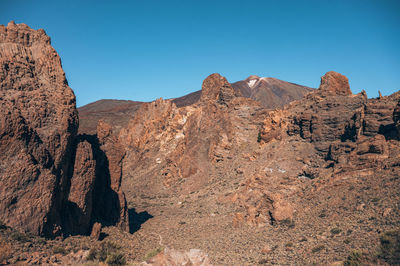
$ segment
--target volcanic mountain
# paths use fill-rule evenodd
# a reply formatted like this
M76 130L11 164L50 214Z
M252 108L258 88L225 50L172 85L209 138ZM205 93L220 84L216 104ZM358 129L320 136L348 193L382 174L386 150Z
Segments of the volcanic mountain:
M242 96L260 102L261 106L271 109L284 106L290 102L301 98L306 94L314 90L308 87L288 82L273 78L263 78L253 75L242 81L235 82L231 84L234 90L241 93ZM116 127L117 130L126 125L130 118L139 108L142 102L122 100L100 100L78 108L81 124L79 130L82 133L89 133L93 134L96 130L97 121L102 120ZM178 107L182 107L191 105L199 101L201 96L201 90L171 100Z

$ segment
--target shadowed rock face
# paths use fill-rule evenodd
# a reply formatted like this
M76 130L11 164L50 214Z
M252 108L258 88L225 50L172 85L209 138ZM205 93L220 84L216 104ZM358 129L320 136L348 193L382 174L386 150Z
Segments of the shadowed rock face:
M393 122L394 120L399 136L400 134L400 101L399 101L395 109L394 108L393 117Z
M78 116L75 103L75 96L68 84L61 66L60 58L50 44L50 39L43 30L32 30L27 25L10 22L7 27L0 26L0 161L0 219L7 225L23 231L28 231L38 235L53 236L63 234L88 233L95 218L110 221L105 215L92 215L101 207L95 205L94 200L106 192L99 191L95 184L99 182L98 173L98 159L94 153L92 143L76 138L78 127ZM108 203L118 212L111 220L114 224L119 222L121 217L125 217L126 208L122 192L119 187L120 179L116 178L107 183L116 194L116 201ZM107 166L112 172L119 162L118 155L116 160L111 159ZM102 147L108 152L111 141L102 139Z

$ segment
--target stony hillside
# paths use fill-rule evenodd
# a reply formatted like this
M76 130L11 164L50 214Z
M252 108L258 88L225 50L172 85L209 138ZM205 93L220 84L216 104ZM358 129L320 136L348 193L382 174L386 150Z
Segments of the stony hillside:
M36 31L23 24L0 26L0 113L0 264L91 265L273 265L398 265L400 261L400 92L370 100L364 92L354 95L345 76L331 71L322 76L319 89L314 90L273 79L252 76L237 85L232 84L219 74L212 74L204 80L201 91L179 101L159 99L149 103L102 101L80 108L80 130L74 95L67 82L58 56L50 44L50 38L41 30ZM279 99L284 106L273 110L252 97ZM287 91L295 92L296 98L288 97ZM268 82L270 91L261 88Z
M283 106L293 101L301 98L306 94L314 90L313 89L303 86L287 82L273 78L261 78L253 75L243 81L235 82L231 84L233 89L244 97L260 102L261 106L272 109ZM131 116L138 110L142 103L133 101L121 100L100 100L78 108L80 122L79 133L85 133L94 134L96 130L97 121L102 120L114 126L116 131L127 125ZM178 107L183 107L195 104L201 99L201 90L171 100Z

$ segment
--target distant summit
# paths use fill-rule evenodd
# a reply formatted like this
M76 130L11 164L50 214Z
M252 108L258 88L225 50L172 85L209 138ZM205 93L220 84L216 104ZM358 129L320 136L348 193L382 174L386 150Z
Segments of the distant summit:
M314 90L308 87L284 81L275 78L265 77L260 77L256 75L251 75L245 80L232 83L232 87L236 90L240 92L244 97L250 98L254 100L259 101L262 106L268 108L277 108L289 103L292 101L300 99L306 94Z
M247 79L240 81L231 84L236 92L240 92L243 97L250 98L254 100L259 101L262 106L266 108L277 108L289 103L291 101L300 99L309 92L313 91L313 89L308 87L288 82L273 78L265 77L260 77L256 75L250 75ZM179 107L191 105L199 100L201 95L201 91L197 91L172 100Z

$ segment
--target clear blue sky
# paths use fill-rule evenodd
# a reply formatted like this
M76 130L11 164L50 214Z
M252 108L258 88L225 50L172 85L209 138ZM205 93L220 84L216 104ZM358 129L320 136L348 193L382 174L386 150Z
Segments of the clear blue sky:
M353 94L365 89L369 97L376 97L379 89L385 96L400 89L400 1L376 0L342 1L308 0L284 1L233 1L148 0L136 1L81 1L0 0L0 24L7 24L11 19L18 23L25 23L34 29L43 28L51 38L53 45L60 55L70 85L76 93L78 106L97 100L107 98L149 101L159 97L167 98L178 97L201 88L202 80L210 74L217 72L227 77L230 82L244 79L252 74L267 77L272 77L317 88L321 77L327 71L334 70L348 76Z

